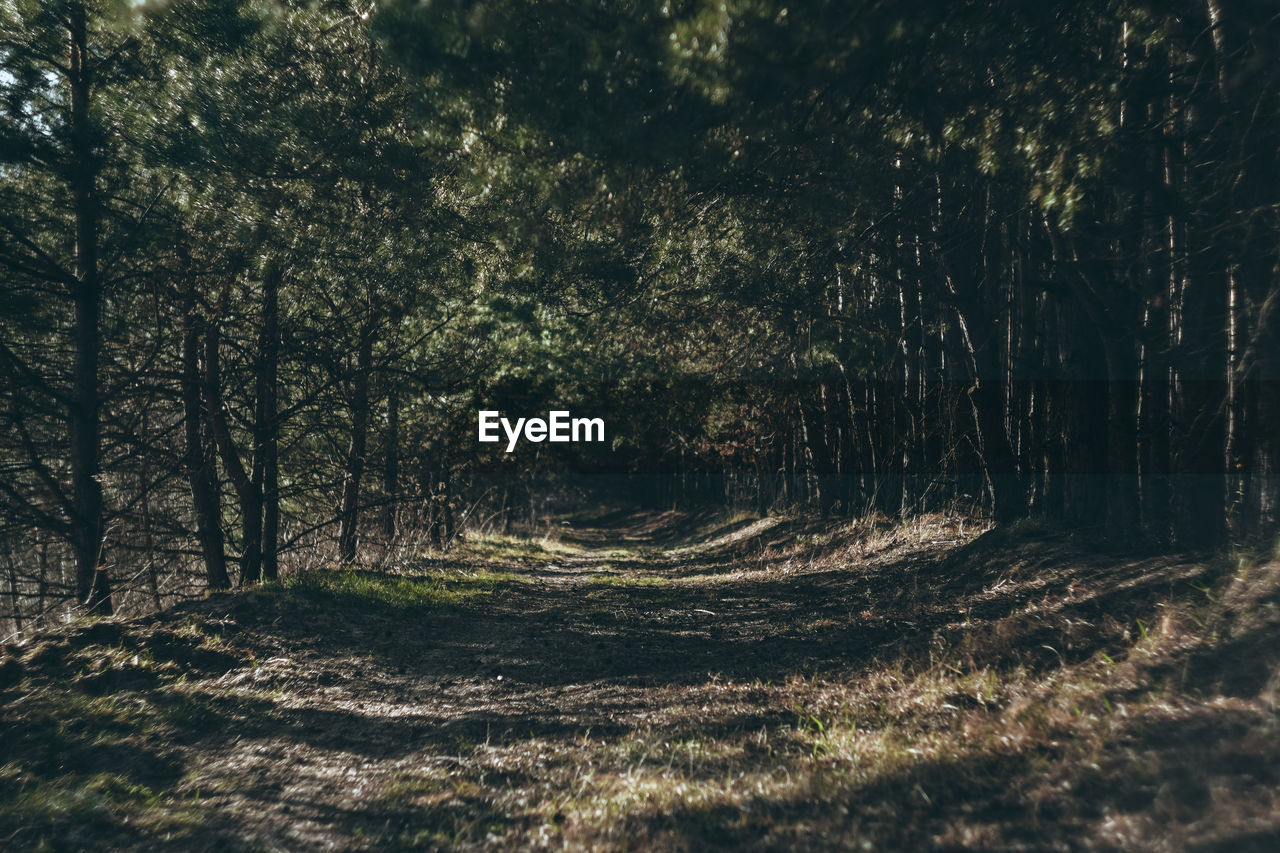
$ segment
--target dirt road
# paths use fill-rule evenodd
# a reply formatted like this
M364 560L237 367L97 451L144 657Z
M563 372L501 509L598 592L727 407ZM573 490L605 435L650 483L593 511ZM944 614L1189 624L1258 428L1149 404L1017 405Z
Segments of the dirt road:
M1159 712L1151 695L1160 662L1187 650L1175 642L1138 653L1128 610L1149 614L1162 590L1203 579L1204 565L1165 559L1088 565L1046 546L986 568L972 529L944 520L876 531L772 519L714 523L692 516L618 513L537 540L487 539L447 556L426 555L406 572L326 570L275 589L222 596L150 620L100 623L12 650L4 717L13 757L0 774L0 833L21 846L298 850L420 848L607 849L1003 847L1041 849L1120 844L1175 825L1212 846L1220 803L1208 781L1171 789L1167 780L1205 756L1143 739ZM1243 810L1234 820L1268 842L1274 829L1275 766L1262 758L1220 771ZM1248 741L1275 723L1262 695L1271 671L1265 665L1233 700L1230 755L1258 754ZM1219 722L1165 697L1168 731L1194 737L1197 724L1217 733ZM1135 755L1159 770L1135 772Z

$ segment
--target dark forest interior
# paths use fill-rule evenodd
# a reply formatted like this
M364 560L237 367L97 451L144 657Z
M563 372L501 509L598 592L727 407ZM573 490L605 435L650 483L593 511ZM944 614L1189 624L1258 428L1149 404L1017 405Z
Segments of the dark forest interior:
M1268 0L1018 2L822 0L11 0L0 5L0 738L0 846L36 849L816 849L1277 849L1280 838L1280 207L1280 8ZM604 441L478 441L477 415L535 418L559 411L604 422Z

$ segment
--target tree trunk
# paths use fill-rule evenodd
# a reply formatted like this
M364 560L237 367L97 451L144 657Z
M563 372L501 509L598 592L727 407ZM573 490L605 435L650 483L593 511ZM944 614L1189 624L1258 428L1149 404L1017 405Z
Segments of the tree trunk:
M1179 499L1177 518L1178 544L1192 548L1212 548L1222 543L1226 531L1229 386L1229 297L1233 263L1222 236L1224 224L1239 220L1219 174L1188 168L1188 190L1204 200L1186 221L1187 273L1183 290L1182 333L1175 363L1179 382L1177 475ZM1195 41L1195 63L1212 74L1219 86L1200 88L1189 109L1187 162L1230 162L1237 144L1223 139L1222 128L1232 126L1225 105L1227 94L1223 63L1227 52L1223 42L1228 27L1215 3L1206 3L1203 20L1211 37Z
M366 461L367 430L370 412L369 391L369 375L372 365L373 330L371 324L361 330L353 384L353 396L351 404L352 427L340 513L341 521L339 539L339 551L341 559L348 562L355 559L358 542L359 508L360 488Z
M209 425L224 467L240 499L242 518L241 567L239 582L241 586L258 583L261 574L262 501L260 482L255 482L245 470L229 429L221 393L220 358L220 332L216 323L210 323L205 334L205 399Z
M1107 457L1107 420L1109 408L1109 386L1106 380L1105 359L1101 358L1102 346L1094 328L1085 320L1083 308L1069 302L1061 308L1061 326L1062 356L1059 413L1063 433L1062 484L1063 517L1070 523L1087 527L1099 525L1105 520L1106 496L1103 466Z
M1178 530L1180 544L1192 548L1213 547L1221 543L1225 532L1226 510L1227 379L1228 363L1227 318L1228 313L1226 260L1210 247L1207 235L1192 266L1184 297L1183 339L1179 367L1181 393L1178 478L1181 497ZM1200 224L1201 230L1211 227L1208 222Z
M1027 510L1025 485L1017 469L1017 462L1006 424L1005 413L1007 382L997 347L991 339L998 326L980 305L981 295L966 298L956 291L958 317L971 364L975 382L969 394L981 446L982 462L992 503L993 516L997 522L1007 522L1024 516Z
M220 501L214 458L205 439L204 412L202 404L199 365L200 325L193 306L188 304L184 325L182 356L182 393L186 447L185 451L186 471L192 496L198 539L204 559L208 587L213 590L229 589L231 585L227 571L221 522Z
M280 261L271 261L264 272L259 341L259 358L256 371L255 458L253 467L259 481L262 504L261 539L262 576L269 581L278 578L278 535L279 517L277 400L278 396L279 328L279 290L284 271Z
M98 367L100 343L99 321L101 290L98 255L99 212L95 186L97 170L93 151L89 112L92 81L87 40L86 12L82 5L74 3L69 6L69 48L71 191L75 222L75 264L73 340L74 360L69 418L69 436L72 485L72 544L76 568L77 599L91 612L109 616L113 609L108 576L103 559L103 512L99 465L100 461Z
M1148 301L1143 350L1142 372L1143 376L1141 408L1142 460L1142 508L1144 525L1158 542L1168 542L1170 535L1170 492L1169 488L1170 458L1169 433L1170 429L1169 332L1169 296L1167 285L1165 291Z
M1138 370L1138 355L1132 339L1113 338L1107 342L1108 388L1107 467L1107 505L1106 528L1108 536L1118 540L1131 540L1139 534L1138 446L1138 428L1139 400L1137 374Z
M397 534L397 517L399 494L399 421L400 408L399 389L396 381L393 377L389 382L387 393L387 404L384 440L383 490L386 503L383 512L383 531L389 543Z

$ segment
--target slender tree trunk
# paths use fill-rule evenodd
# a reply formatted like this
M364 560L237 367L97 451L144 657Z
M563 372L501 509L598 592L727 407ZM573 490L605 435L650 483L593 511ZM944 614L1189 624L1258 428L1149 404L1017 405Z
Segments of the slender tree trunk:
M1037 352L1045 343L1038 335L1037 296L1027 283L1030 254L1027 223L1021 216L1016 219L1014 296L1016 323L1011 369L1012 379L1011 397L1013 408L1010 414L1011 424L1015 425L1016 442L1013 448L1027 488L1027 510L1038 513L1044 513L1044 484L1042 459L1036 456L1044 451L1035 427L1043 402L1039 394Z
M205 437L204 410L201 399L201 383L199 367L200 323L193 306L189 304L184 321L182 360L182 390L186 447L185 452L186 471L192 496L198 538L203 556L208 587L213 590L229 589L231 585L227 571L221 522L220 500L214 459Z
M1131 539L1139 533L1138 437L1139 394L1138 389L1138 355L1132 339L1113 339L1107 343L1109 379L1108 386L1107 467L1107 535L1117 539Z
M980 295L965 299L957 293L959 317L975 380L969 395L982 449L982 461L992 502L993 516L999 522L1007 522L1023 516L1027 512L1025 486L1017 468L1017 463L1005 420L1006 381L998 350L990 336L998 327L979 305Z
M143 549L147 579L155 610L159 612L162 608L162 599L160 590L151 512L151 497L146 468L140 466L137 475L137 486L140 496L141 531L143 538ZM152 434L149 413L144 410L140 425L140 432L144 435Z
M39 572L37 594L37 612L42 615L46 613L49 582L49 571L48 542L37 530L36 539L36 551L38 555Z
M1060 419L1063 430L1063 516L1069 523L1089 527L1105 522L1105 461L1107 457L1107 420L1109 408L1109 391L1101 343L1092 327L1085 320L1082 308L1073 303L1062 306L1063 363L1061 372L1063 389L1060 395Z
M383 511L383 531L389 543L397 534L397 519L399 495L399 438L400 399L398 383L391 377L387 391L387 405L384 438L383 492L386 505Z
M1160 219L1161 227L1154 237L1160 247L1149 254L1155 259L1151 271L1154 283L1146 302L1143 334L1141 424L1142 513L1144 526L1157 542L1168 544L1172 539L1172 509L1170 432L1172 428L1172 395L1173 305L1179 289L1180 265L1179 226L1173 214L1166 210ZM1159 152L1161 180L1169 197L1175 192L1180 171L1176 162L1175 146L1167 143ZM1177 126L1166 98L1151 104L1152 122L1162 127L1169 138L1175 137Z
M1228 405L1227 383L1228 361L1227 327L1228 315L1228 288L1225 258L1205 244L1196 254L1185 292L1182 352L1179 360L1181 393L1178 478L1181 497L1178 530L1180 544L1190 547L1212 547L1221 543L1226 527L1226 460Z
M937 252L944 286L950 294L973 382L969 396L981 450L981 469L991 501L993 516L1000 523L1023 517L1027 511L1026 487L1018 469L1006 419L1009 376L1000 350L1005 335L1001 323L1005 313L1002 282L1004 256L1002 235L991 209L996 197L988 187L980 191L964 190L965 203L945 227L948 220L940 215ZM947 176L938 176L938 210L944 210L943 182Z
M1187 273L1183 289L1181 339L1176 358L1179 386L1177 449L1178 543L1184 547L1205 548L1221 545L1226 531L1226 475L1229 410L1229 327L1232 260L1223 241L1224 224L1235 221L1230 194L1219 173L1188 169L1188 190L1203 200L1186 221ZM1188 110L1188 164L1200 160L1225 163L1235 156L1236 143L1223 139L1222 129L1232 126L1225 102L1227 94L1223 60L1228 50L1223 41L1228 29L1216 2L1207 2L1202 20L1208 37L1195 40L1195 63L1218 85L1200 87Z
M1143 492L1142 503L1144 525L1158 542L1168 542L1170 534L1170 492L1169 488L1170 458L1169 433L1170 429L1169 332L1169 295L1167 290L1148 301L1142 367L1143 379L1141 432L1143 436L1142 453Z
M1228 462L1231 482L1230 531L1234 539L1263 542L1280 521L1277 468L1280 464L1280 197L1280 120L1276 108L1277 87L1275 69L1280 61L1274 4L1236 0L1205 0L1205 18L1211 26L1213 57L1219 71L1216 77L1225 112L1220 133L1231 142L1225 209L1236 219L1230 236L1232 269L1229 344L1232 357L1231 418L1229 428Z
M359 503L361 482L366 462L367 431L370 412L369 389L369 376L372 366L373 329L371 324L361 330L353 382L353 397L351 403L352 427L340 513L339 554L344 561L354 561L358 543Z
M152 596L154 606L157 612L162 609L162 600L159 587L159 578L154 547L150 502L150 496L147 486L145 476L139 476L140 486L143 491L141 501L141 518L144 541L143 543L146 562L146 568L149 590Z
M24 624L21 607L21 595L15 565L11 555L6 561L7 565L12 617L14 629L18 632L23 632Z
M217 323L209 323L205 336L205 376L204 391L209 425L224 467L240 499L242 522L241 567L239 583L243 586L259 582L261 575L262 498L260 481L255 482L245 470L230 432L221 393L220 356L220 332Z
M1245 376L1244 387L1252 402L1251 425L1253 455L1243 463L1252 467L1250 498L1253 516L1251 535L1259 536L1280 526L1280 270L1276 270L1269 291L1257 299L1253 317L1254 340L1250 343L1256 352L1246 352L1241 366Z
M278 474L278 387L279 339L279 291L284 271L282 264L274 260L268 264L263 276L263 297L260 322L259 355L256 380L255 453L254 471L260 473L262 508L261 536L262 546L262 576L269 581L278 578L279 479Z
M91 612L106 615L113 611L109 580L103 558L103 509L99 466L100 462L98 365L100 345L99 323L101 288L98 254L99 210L95 184L97 172L89 115L92 86L85 8L74 2L68 6L70 43L69 48L71 191L75 222L75 264L73 340L74 361L69 419L70 460L72 483L72 545L75 559L77 599Z

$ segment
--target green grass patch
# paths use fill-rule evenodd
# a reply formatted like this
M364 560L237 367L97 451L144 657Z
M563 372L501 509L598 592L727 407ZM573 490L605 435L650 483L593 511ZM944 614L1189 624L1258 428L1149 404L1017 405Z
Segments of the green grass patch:
M289 578L283 585L285 592L313 603L333 603L382 608L419 609L458 606L500 593L515 584L526 582L518 575L507 572L434 573L420 576L383 574L357 570L326 570L305 573Z
M655 587L671 586L671 579L652 575L627 575L605 574L593 574L585 578L584 583L589 586L628 588Z
M10 706L0 718L0 727L5 731L6 763L0 767L0 835L12 849L134 849L155 847L160 841L180 849L200 836L202 816L195 795L183 785L183 769L172 748L173 742L203 732L236 726L238 731L250 731L253 720L263 720L266 703L243 696L226 696L188 690L179 685L106 696L87 695L78 690L87 682L77 678L55 688L38 687L21 703Z
M137 843L139 835L173 843L183 838L196 839L202 818L193 801L160 792L121 773L101 772L88 775L70 774L44 779L25 774L12 764L0 769L0 826L9 830L7 837L21 847L29 844L34 849L73 849L81 845L92 846ZM48 847L50 836L59 839L56 845Z
M1028 540L1049 535L1057 531L1058 526L1042 516L1032 516L1018 519L1008 524L1006 529L1011 538L1022 540Z

